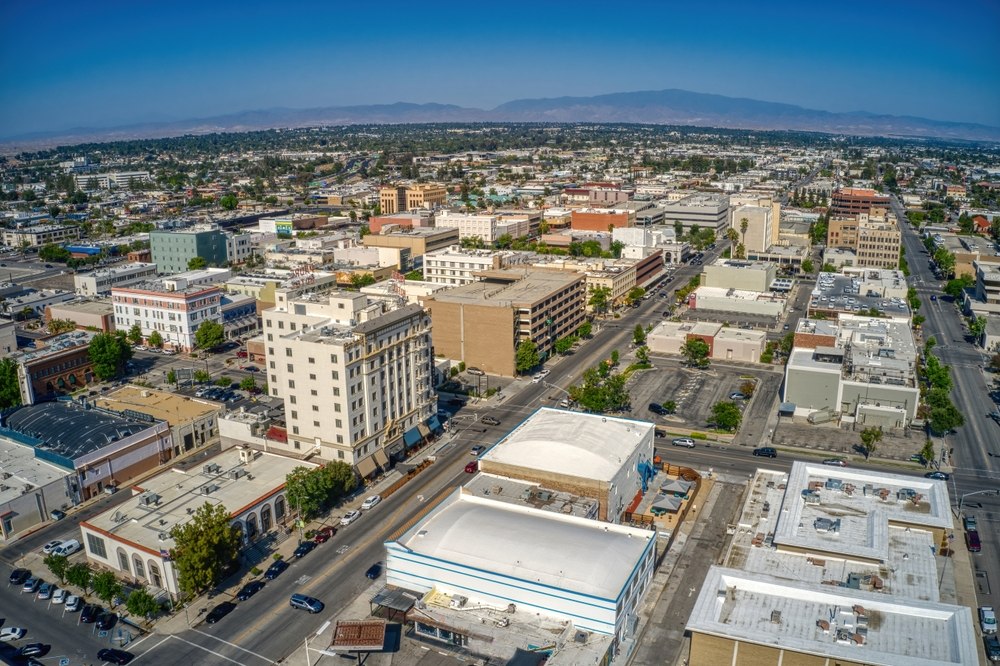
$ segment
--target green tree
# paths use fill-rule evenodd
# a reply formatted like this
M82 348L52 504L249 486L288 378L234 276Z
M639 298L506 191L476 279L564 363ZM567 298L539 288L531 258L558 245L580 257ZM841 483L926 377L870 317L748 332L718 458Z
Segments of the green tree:
M198 270L203 269L207 267L207 260L203 257L197 256L190 259L187 264L187 270Z
M925 375L927 382L931 387L949 391L952 385L952 381L950 375L950 368L942 363L933 355L927 355L925 361Z
M524 373L537 366L540 361L537 345L531 339L524 339L518 345L516 351L516 372L520 373Z
M76 329L76 323L67 319L53 319L49 321L47 326L50 333L54 334L58 334L72 331Z
M425 278L421 269L410 271L404 275L405 280L421 281Z
M1000 353L995 353L990 359L989 366L992 371L1000 373Z
M662 407L670 414L675 413L677 408L677 403L673 400L667 400L662 403Z
M954 255L944 248L938 248L933 254L933 258L935 263L939 268L945 277L950 277L954 275L955 259Z
M881 426L874 426L863 429L860 434L860 438L862 442L862 446L867 460L877 449L879 444L883 438L883 432Z
M594 287L591 291L588 303L594 311L600 314L606 312L610 304L611 290L606 287Z
M641 367L649 367L650 364L649 359L648 348L644 345L636 348L636 360L637 364Z
M22 401L18 376L18 365L12 358L2 358L0 361L0 410L20 405Z
M195 341L198 348L203 349L212 349L221 345L225 340L223 327L220 323L210 320L206 320L201 323L195 333Z
M968 288L974 286L975 282L969 275L964 274L960 277L948 281L943 290L946 294L950 296L955 300L961 300L964 292Z
M147 591L143 587L135 590L131 593L126 601L126 608L130 614L134 616L149 619L159 612L161 606L154 597Z
M375 284L376 280L372 274L368 273L355 273L351 275L350 280L352 287L359 289L363 287Z
M159 331L153 330L148 338L148 342L150 346L158 349L163 347L164 341L162 336Z
M70 567L69 562L67 557L63 555L49 554L43 560L43 562L50 572L57 577L61 583L65 582L67 573Z
M630 304L635 303L642 300L645 296L647 292L644 288L638 286L633 288L627 293L626 299Z
M92 579L92 583L94 594L105 603L110 605L115 598L122 596L123 588L120 582L112 571L104 570L93 575Z
M641 324L636 324L636 325L633 331L633 343L638 346L645 345L647 337L646 332L644 328Z
M350 492L356 487L357 479L350 465L339 461L335 461L324 466L311 469L303 467L296 467L286 477L286 492L289 505L299 512L300 516L305 519L312 518L324 508Z
M706 367L710 364L709 357L710 350L707 343L699 338L689 338L681 348L681 353L690 365L697 367Z
M142 340L142 334L141 329L138 323L131 326L126 336L129 343L133 345L137 345L141 344Z
M732 402L725 401L721 401L714 404L712 408L713 418L716 426L721 429L732 432L739 428L742 418L742 413L737 405Z
M232 194L226 194L220 198L219 203L222 208L229 211L235 210L238 204L238 200L236 196Z
M571 350L575 342L575 338L571 337L564 337L556 340L554 344L554 349L556 353L565 354Z
M70 584L82 589L85 593L89 592L92 581L93 573L89 565L85 562L80 562L70 566L66 572L66 581Z
M943 435L958 427L964 425L965 420L963 415L950 401L946 404L938 407L932 407L930 412L929 425L930 429L936 434Z
M925 461L930 461L934 460L936 456L934 444L932 440L928 438L925 442L919 454Z
M186 595L194 595L219 582L225 572L235 561L240 547L240 532L232 523L229 512L223 505L205 502L194 514L191 520L183 524L174 525L170 533L176 545L170 552L178 575L178 582L181 592Z
M169 369L166 375L166 380L168 384L177 384L177 376L175 370Z
M756 382L753 380L747 379L740 384L739 391L750 398L754 394L756 387Z
M969 320L969 330L973 337L977 340L985 333L987 322L986 317L980 317L974 314Z
M120 376L124 371L126 362L132 357L132 349L128 344L123 332L116 333L98 333L91 340L88 351L90 360L95 374L101 381L106 381Z
M585 321L577 330L576 334L582 339L587 339L591 336L592 330L592 325L589 321Z
M247 376L242 379L240 383L240 388L246 391L250 391L256 388L256 382L254 376Z
M71 258L71 253L65 248L56 244L45 244L38 252L38 257L45 261L52 261L64 263Z
M803 261L801 265L801 269L803 273L809 274L813 273L815 268L814 264L812 260L807 258Z
M193 378L195 382L201 383L205 383L211 381L211 376L209 372L204 370L195 370L193 374Z

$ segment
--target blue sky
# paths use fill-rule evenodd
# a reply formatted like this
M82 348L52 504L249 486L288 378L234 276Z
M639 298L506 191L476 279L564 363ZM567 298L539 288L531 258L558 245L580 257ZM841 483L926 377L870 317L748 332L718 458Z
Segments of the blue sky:
M513 99L676 88L787 103L833 111L866 111L1000 125L1000 1L960 0L951 3L886 0L835 3L779 2L569 2L362 2L327 0L323 2L129 1L1 0L0 21L0 136L77 127L105 127L138 122L195 118L252 109L430 101L488 108Z

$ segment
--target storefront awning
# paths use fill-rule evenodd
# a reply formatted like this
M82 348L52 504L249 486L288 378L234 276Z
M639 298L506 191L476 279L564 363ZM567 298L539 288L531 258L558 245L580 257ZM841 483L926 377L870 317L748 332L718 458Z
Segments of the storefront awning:
M427 421L427 425L431 431L435 434L439 434L443 431L443 427L437 415L432 415Z
M429 428L422 423L417 425L417 428L422 437L426 439L431 433Z
M422 437L418 429L416 428L412 428L405 432L403 437L405 446L408 448L415 446L421 441Z
M384 449L379 448L374 451L373 457L376 464L383 468L387 467L389 462L389 458Z
M373 456L368 456L357 463L356 467L358 472L361 477L366 478L372 475L376 470L376 464Z

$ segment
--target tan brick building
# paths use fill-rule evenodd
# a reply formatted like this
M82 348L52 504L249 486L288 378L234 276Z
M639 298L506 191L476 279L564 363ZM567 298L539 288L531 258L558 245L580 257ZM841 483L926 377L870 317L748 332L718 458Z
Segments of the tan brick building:
M407 186L384 186L379 189L380 210L382 215L390 215L419 208L429 208L445 204L447 200L447 190L441 185L426 183L421 183Z
M365 247L403 248L409 249L411 258L420 257L430 252L446 248L459 243L459 229L448 228L444 229L428 228L414 228L406 231L397 231L385 234L368 234L363 237Z
M635 226L635 212L630 210L608 209L584 209L571 211L571 226L573 230L606 232L611 228L622 228Z
M521 340L531 339L535 344L542 359L552 354L554 341L572 333L583 323L586 303L585 275L549 270L508 269L478 273L482 281L459 286L424 301L433 321L435 355L463 361L469 366L479 368L490 374L513 377L516 372L515 351Z

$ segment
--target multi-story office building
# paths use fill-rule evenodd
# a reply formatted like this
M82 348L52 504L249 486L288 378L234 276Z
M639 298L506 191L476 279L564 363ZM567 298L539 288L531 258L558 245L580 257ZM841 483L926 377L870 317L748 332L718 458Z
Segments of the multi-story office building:
M870 214L873 207L888 208L890 203L890 196L878 194L875 190L858 188L843 188L834 191L831 200L830 212L832 216L855 216L862 213Z
M4 244L11 247L19 247L23 245L30 247L38 247L48 244L78 239L80 235L80 228L73 225L39 224L33 226L3 230L3 240Z
M115 330L128 331L134 325L138 325L145 340L155 331L159 332L165 347L176 350L189 351L195 347L195 331L205 321L222 322L221 302L222 289L214 284L168 284L163 279L112 289L112 301L115 307Z
M176 273L188 270L188 262L197 257L203 258L209 266L224 266L229 260L228 252L229 242L226 232L218 228L201 226L174 231L153 230L149 235L153 260L161 273Z
M254 253L255 247L252 238L252 234L246 233L229 233L226 238L227 242L227 254L228 260L231 265L240 265L247 261Z
M856 251L856 265L860 267L867 267L893 269L899 266L900 251L902 238L900 230L895 222L882 222L866 221L859 224Z
M436 400L433 390L433 355L430 318L421 306L410 304L392 309L389 301L373 300L362 294L347 292L308 295L292 301L279 300L277 305L263 313L268 383L272 395L284 399L288 450L295 453L318 452L322 459L346 461L365 477L404 454L403 435L435 416Z
M459 286L445 292L437 293L425 302L433 318L435 331L435 352L447 358L463 362L491 374L513 377L516 373L516 348L524 339L534 342L541 357L545 358L552 353L554 341L572 333L582 324L586 310L586 283L584 274L552 270L526 270L518 268L483 272L481 281Z
M832 248L855 249L857 244L859 219L855 216L831 216L828 221L827 236L827 247Z
M509 235L513 238L519 238L525 236L529 233L529 224L527 216L520 216L514 219L496 215L475 215L450 212L446 211L436 216L434 225L438 228L451 228L458 229L460 239L471 238L478 238L491 244L501 236Z
M78 295L85 296L104 296L110 294L113 287L124 286L156 278L157 272L157 265L152 263L125 263L114 266L85 273L78 273L74 276L75 290Z
M13 352L9 356L17 366L18 382L22 404L28 405L74 391L94 380L89 352L89 344L95 334L84 331L74 331L51 338L43 343L39 342L36 348Z
M420 208L431 208L445 204L447 200L447 190L441 185L426 183L421 183L405 186L386 186L379 189L380 210L382 215L390 215Z
M404 248L408 250L411 261L418 257L422 258L427 253L446 248L459 243L459 233L457 229L419 228L380 234L368 234L363 237L363 244L368 247ZM400 266L400 270L409 270L412 266Z
M700 229L711 229L720 234L729 222L729 200L728 195L698 192L676 201L663 203L664 213L664 224L672 226L680 223L687 234L695 225Z
M76 185L77 189L85 190L119 188L127 188L133 183L148 182L151 174L147 171L137 171L135 172L95 173L79 174L75 176Z
M779 225L773 214L772 206L744 205L733 209L731 226L737 233L739 238L737 242L742 244L747 252L765 252L769 247L777 242ZM743 221L747 222L746 231L743 231Z
M513 252L498 252L490 250L465 250L457 245L425 254L423 264L424 280L432 283L454 285L466 284L477 280L474 274L482 271L504 268L516 263L521 254Z

